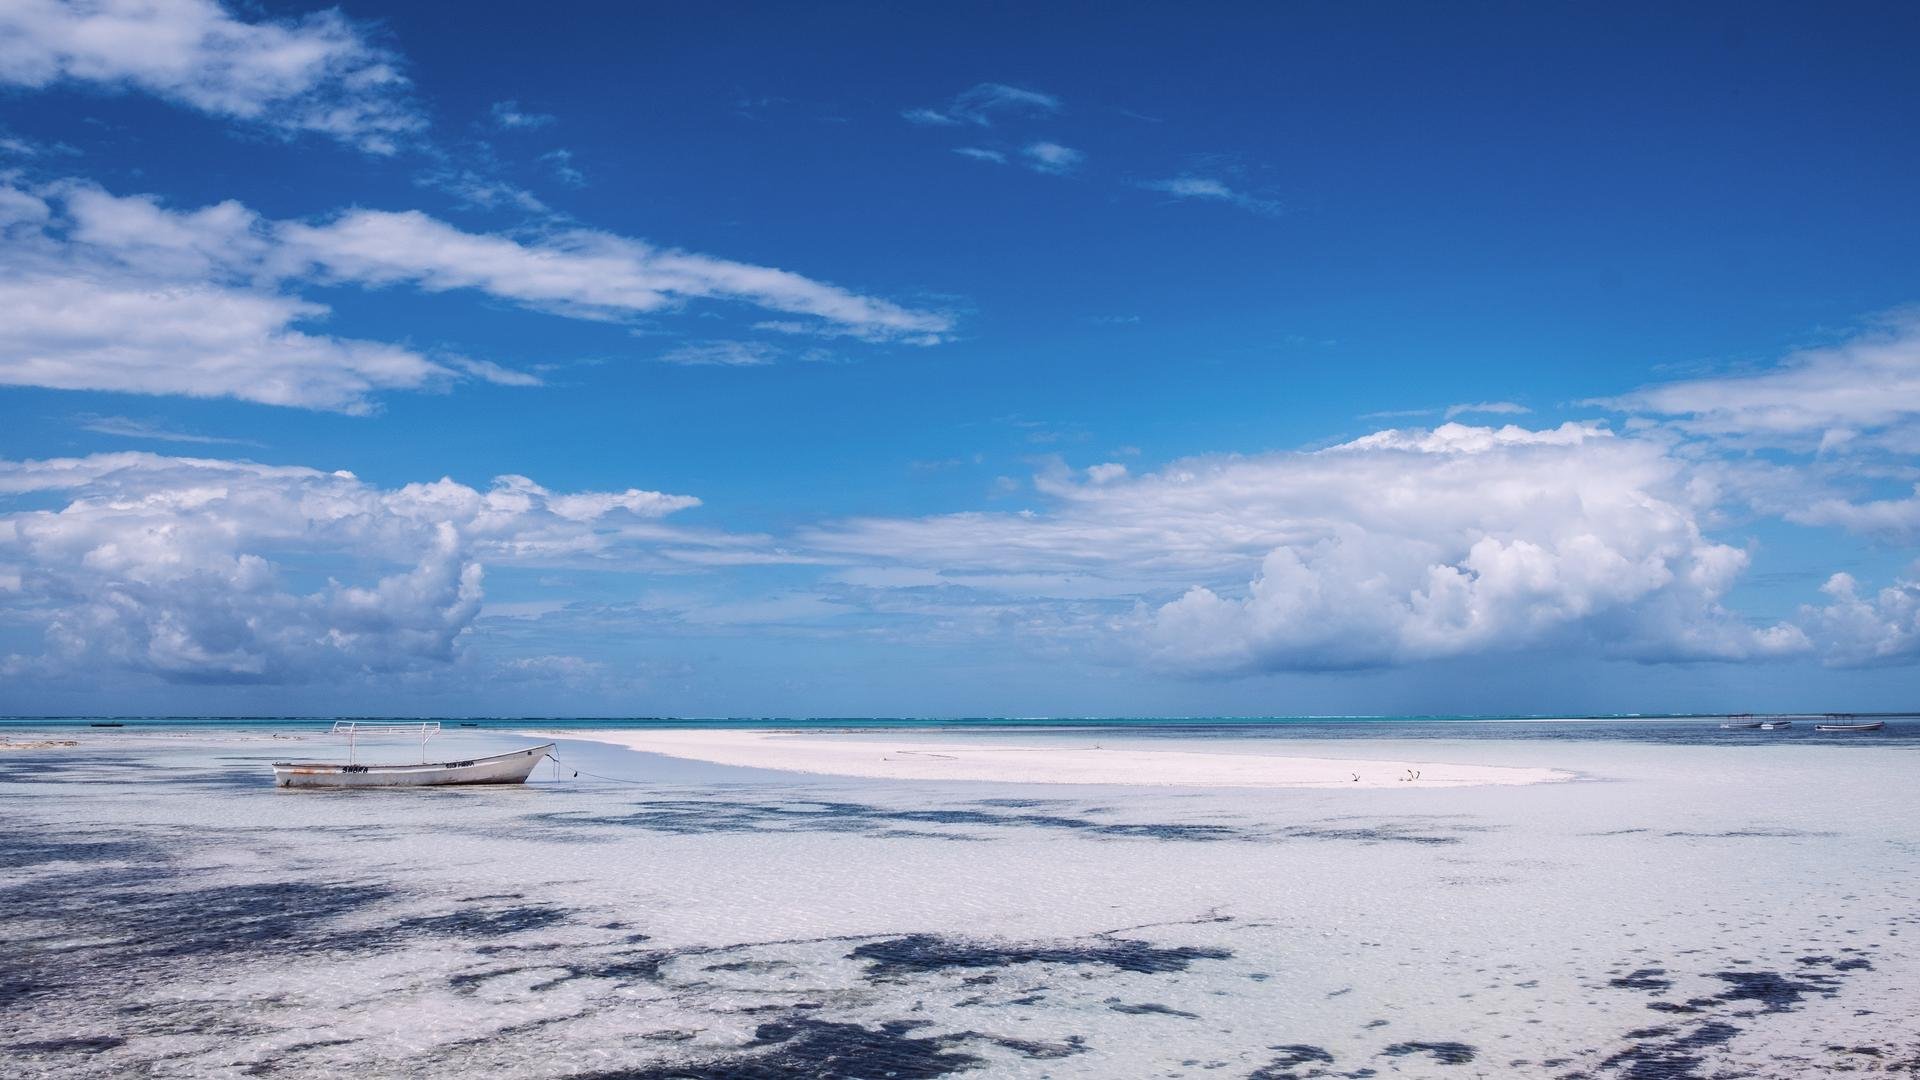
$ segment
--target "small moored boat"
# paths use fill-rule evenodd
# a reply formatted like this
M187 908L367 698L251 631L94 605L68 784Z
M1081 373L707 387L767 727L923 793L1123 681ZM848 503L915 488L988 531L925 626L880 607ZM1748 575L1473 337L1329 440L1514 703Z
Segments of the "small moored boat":
M1769 720L1761 722L1758 726L1760 730L1772 731L1790 729L1793 725L1793 721L1781 719L1779 720Z
M1817 723L1813 729L1818 732L1841 733L1869 732L1881 730L1886 726L1884 721L1861 722L1850 715L1837 714L1828 718L1829 722Z
M1718 726L1723 730L1752 730L1762 728L1763 721L1756 719L1750 714L1735 714L1730 716Z
M434 763L425 761L425 741L440 730L438 722L372 725L341 720L332 730L349 736L349 760L345 763L278 762L271 764L277 787L361 788L367 787L435 786L525 783L536 765L553 751L552 743L501 754ZM355 760L357 737L367 734L418 734L421 745L421 762L408 764L360 764Z

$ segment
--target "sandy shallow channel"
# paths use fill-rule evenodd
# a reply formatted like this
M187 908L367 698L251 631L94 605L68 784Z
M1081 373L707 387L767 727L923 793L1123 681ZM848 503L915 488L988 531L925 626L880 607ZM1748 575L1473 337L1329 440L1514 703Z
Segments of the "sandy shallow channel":
M1060 746L1015 739L956 741L939 733L905 732L878 734L737 730L600 730L557 734L609 743L637 751L732 766L824 775L887 779L1144 786L1276 788L1308 787L1373 788L1413 785L1431 787L1535 784L1573 779L1573 772L1550 768L1389 759L1305 757L1272 752L1220 753L1189 746L1143 748L1104 744L1087 737Z

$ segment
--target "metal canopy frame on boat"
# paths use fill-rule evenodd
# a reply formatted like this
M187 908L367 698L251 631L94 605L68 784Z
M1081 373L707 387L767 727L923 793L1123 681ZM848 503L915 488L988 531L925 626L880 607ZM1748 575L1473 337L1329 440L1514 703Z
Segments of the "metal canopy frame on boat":
M442 729L439 721L431 721L404 723L351 721L341 720L333 724L331 734L347 734L349 750L348 764L356 764L357 739L360 735L417 734L420 742L420 763L426 764L426 741Z

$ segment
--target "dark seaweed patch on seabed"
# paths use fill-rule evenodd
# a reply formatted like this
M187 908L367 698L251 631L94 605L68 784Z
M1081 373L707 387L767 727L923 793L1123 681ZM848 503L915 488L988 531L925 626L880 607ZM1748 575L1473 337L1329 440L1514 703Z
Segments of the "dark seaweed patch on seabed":
M1109 999L1106 1003L1111 1011L1131 1015L1158 1015L1189 1019L1200 1019L1198 1014L1173 1008L1159 1003L1142 1003L1134 1004L1121 1002L1117 999Z
M868 961L867 978L878 979L944 969L998 967L1032 963L1047 963L1071 965L1102 965L1139 974L1183 971L1196 959L1226 959L1233 954L1224 948L1184 946L1161 947L1133 939L1100 939L1087 943L1021 943L1005 944L929 934L917 934L859 945L848 957Z
M1483 826L1438 819L1355 821L1344 819L1270 829L1215 824L1106 821L1082 814L1015 812L1038 800L1003 800L984 810L982 801L963 807L932 809L897 809L856 802L803 800L786 802L707 799L672 799L638 802L631 813L607 815L535 814L540 823L557 826L604 825L638 827L673 834L827 832L899 837L903 825L985 828L1034 828L1070 832L1095 838L1206 841L1330 840L1368 843L1455 844L1467 833L1485 831ZM917 831L907 835L955 840L976 839L969 834Z
M27 945L11 941L28 972L41 974L54 984L126 978L140 964L249 954L268 947L280 954L299 954L340 947L333 930L340 917L392 895L386 887L368 884L288 881L179 888L176 878L163 888L131 888L123 877L103 879L96 875L63 875L31 882L35 905L42 913L57 912L64 937L84 935L95 940L82 944ZM0 890L0 912L17 911L18 886Z
M1334 828L1301 826L1285 829L1282 835L1292 838L1362 842L1367 843L1391 842L1424 845L1447 845L1461 843L1460 836L1443 835L1430 831L1418 831L1394 824L1384 824L1379 826Z
M623 986L659 981L663 964L680 956L702 951L636 950L616 953L607 959L532 963L457 973L448 978L448 986L457 993L470 994L491 980L526 972L548 972L550 976L528 988L536 992L543 992L579 979L609 980Z
M1316 1068L1306 1075L1293 1070L1304 1065L1333 1064L1334 1058L1331 1053L1320 1047L1308 1044L1282 1044L1268 1047L1269 1050L1279 1051L1278 1055L1266 1065L1249 1074L1246 1080L1299 1080L1303 1076L1319 1075L1325 1071Z
M1398 1057L1420 1054L1428 1055L1441 1064L1454 1065L1470 1063L1475 1059L1477 1052L1475 1047L1465 1043L1448 1041L1440 1042L1409 1041L1392 1044L1382 1050L1383 1056Z
M1672 987L1672 980L1663 977L1667 974L1665 968L1643 968L1634 971L1627 975L1610 979L1608 984L1613 987L1654 991L1663 991Z
M1839 978L1828 975L1805 975L1797 977L1771 971L1723 971L1714 973L1715 977L1729 984L1729 989L1716 996L1725 1001L1756 1001L1764 1005L1769 1012L1787 1011L1807 994L1833 995Z
M973 1069L985 1063L980 1057L948 1048L958 1037L915 1037L909 1034L920 1025L914 1022L888 1022L875 1027L802 1018L760 1025L741 1052L698 1061L650 1065L573 1074L572 1080L789 1080L801 1076L816 1080L870 1080L885 1076L901 1080L927 1080Z
M61 839L55 834L30 835L23 830L0 830L0 865L16 871L29 866L60 862L128 861L153 857L154 852L150 845L122 839Z
M398 934L421 933L460 936L497 936L544 928L567 921L571 913L566 909L548 904L529 904L502 908L465 909L442 915L406 918L395 923L393 929Z
M300 956L344 945L335 930L339 917L390 895L384 887L352 883L278 882L181 888L183 876L163 866L139 863L66 874L40 873L0 892L0 1010L31 1008L42 1014L84 1018L124 1000L129 990L142 984L174 981L204 968L197 961L247 960L267 952L280 956ZM139 1017L123 1014L118 1026L156 1032L180 1031L180 1017ZM210 1020L202 1015L183 1022L202 1027Z
M1761 839L1784 838L1807 838L1830 837L1838 834L1830 832L1810 831L1787 828L1749 828L1712 832L1672 831L1662 835L1671 838L1710 838L1714 839L1733 838L1756 838Z
M13 1043L3 1046L7 1051L15 1053L45 1053L98 1052L114 1048L124 1044L126 1039L115 1036L92 1036L63 1038Z
M1712 1020L1668 1041L1653 1041L1675 1033L1673 1028L1657 1028L1628 1034L1643 1040L1627 1047L1601 1062L1600 1069L1616 1069L1626 1066L1619 1076L1624 1080L1697 1080L1704 1057L1698 1051L1726 1043L1739 1033L1738 1027Z
M833 832L896 836L901 825L1059 829L1099 837L1202 841L1260 839L1261 834L1229 826L1204 824L1107 822L1081 816L958 808L918 810L889 808L862 803L812 800L789 802L680 799L640 801L632 813L616 815L545 814L535 816L553 825L625 825L678 834L810 832ZM914 835L952 839L969 839L966 835L923 832Z
M1797 957L1802 971L1792 975L1770 970L1750 971L1729 970L1711 973L1728 987L1715 996L1691 998L1683 1005L1656 999L1647 1007L1671 1015L1697 1016L1691 1027L1659 1026L1627 1032L1628 1045L1599 1063L1598 1067L1626 1080L1705 1080L1703 1051L1729 1042L1743 1030L1727 1020L1790 1012L1809 995L1834 996L1847 971L1860 970L1823 954ZM1609 980L1609 986L1646 991L1657 998L1673 985L1664 968L1641 968L1624 977ZM1736 1011L1747 1002L1758 1002L1763 1009ZM1836 974L1812 972L1803 969L1824 966ZM1717 1009L1727 1016L1701 1015Z

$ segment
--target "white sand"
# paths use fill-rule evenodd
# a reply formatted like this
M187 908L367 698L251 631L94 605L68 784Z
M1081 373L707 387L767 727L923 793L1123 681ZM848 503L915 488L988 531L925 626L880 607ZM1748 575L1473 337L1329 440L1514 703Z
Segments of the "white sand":
M1374 759L1340 759L1162 749L1102 748L1093 737L1077 746L1018 745L981 742L938 743L921 733L905 733L894 739L878 733L853 737L827 733L742 730L594 730L563 732L567 737L610 743L645 752L724 765L827 775L895 779L1147 786L1270 788L1297 787L1373 788L1535 784L1573 779L1573 774L1553 769Z

